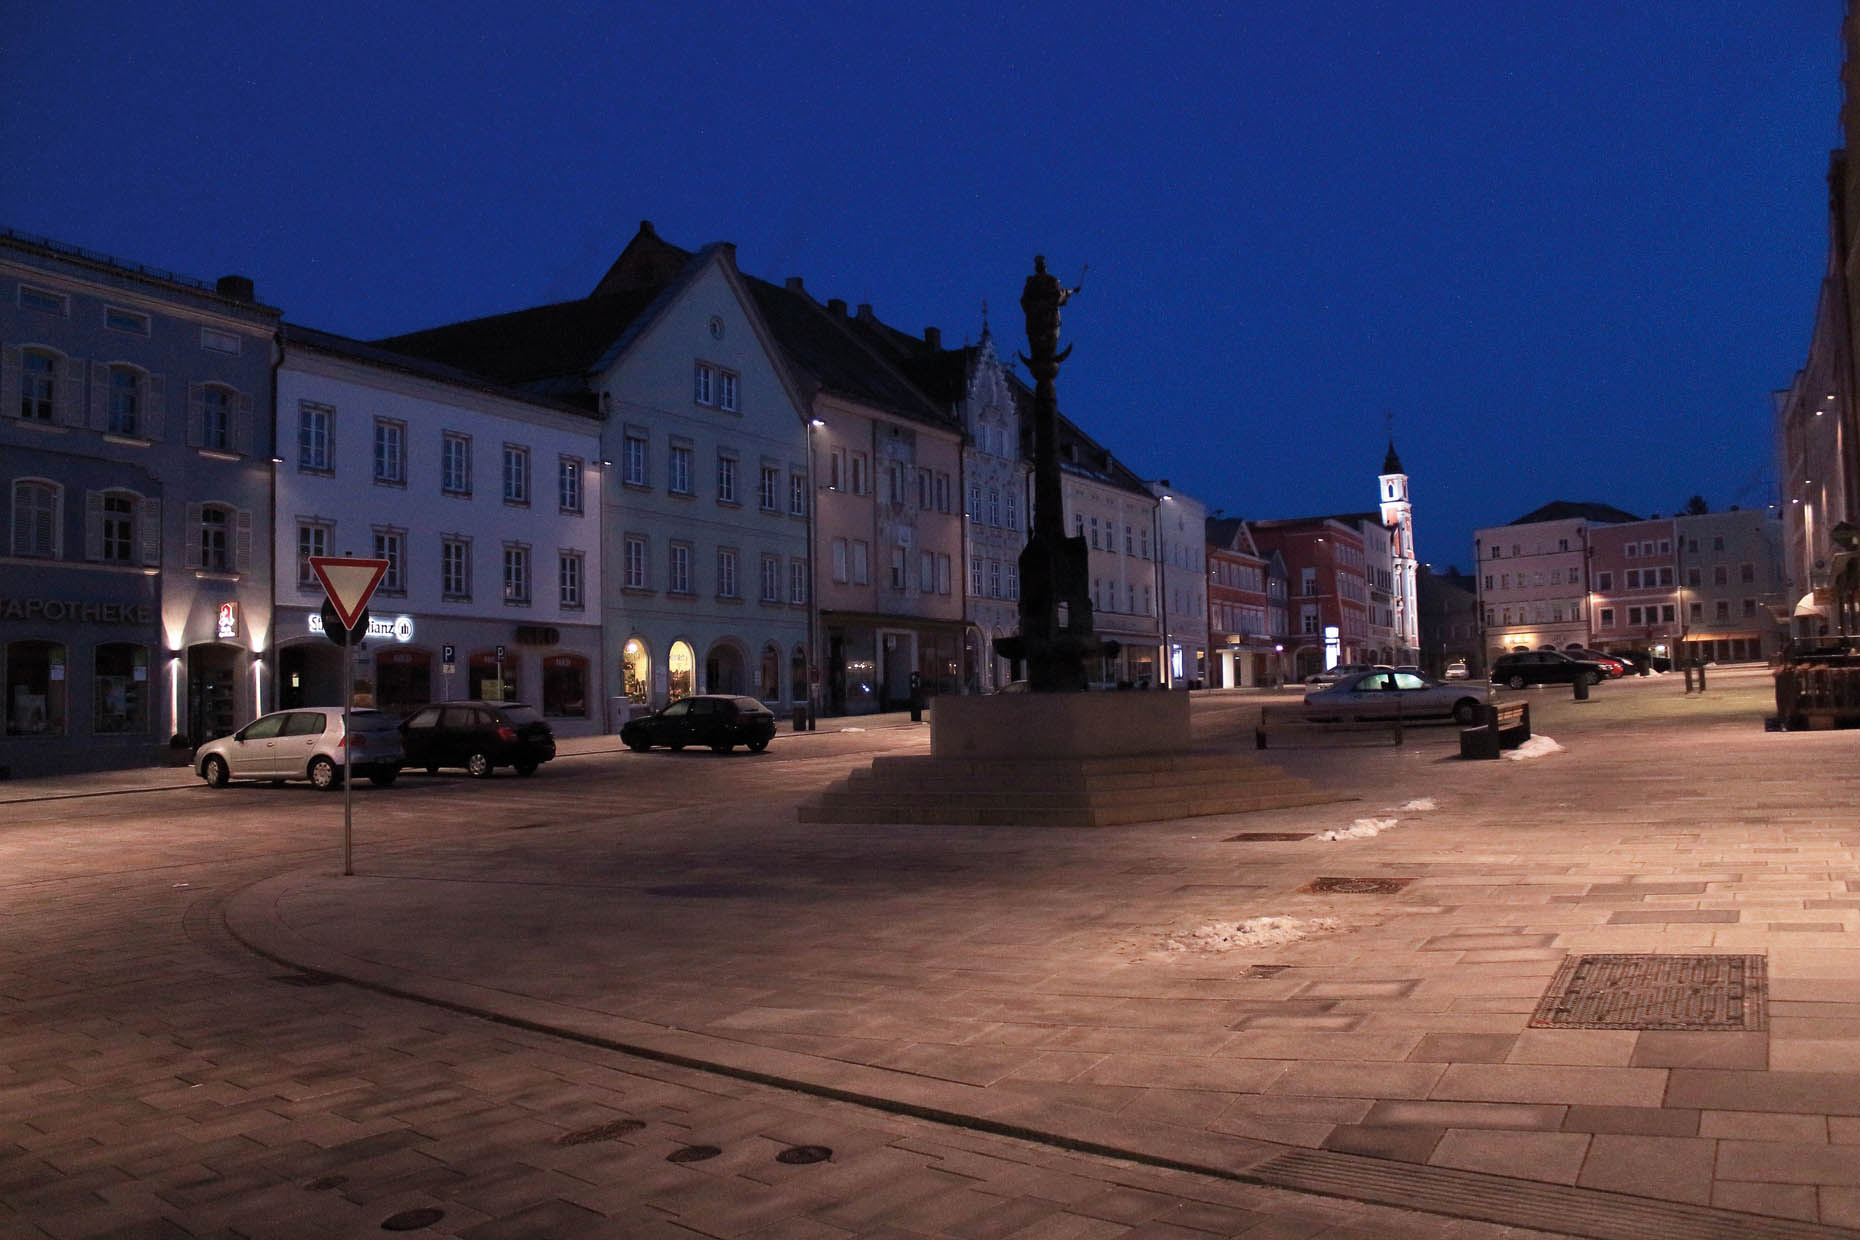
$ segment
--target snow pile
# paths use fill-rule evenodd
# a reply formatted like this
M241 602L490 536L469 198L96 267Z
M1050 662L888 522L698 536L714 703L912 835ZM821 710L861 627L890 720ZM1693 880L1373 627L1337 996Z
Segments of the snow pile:
M1334 917L1302 918L1261 916L1234 923L1217 922L1207 924L1187 932L1168 936L1163 945L1166 950L1180 952L1191 951L1214 952L1286 945L1314 935L1335 932L1344 928L1340 919Z
M1418 798L1407 802L1398 808L1402 811L1431 811L1438 808L1437 803L1431 798Z
M1548 737L1541 735L1535 735L1515 748L1502 753L1505 758L1513 760L1522 760L1538 758L1565 751L1565 747Z
M1331 841L1366 838L1372 837L1397 825L1397 819L1392 818L1361 818L1354 820L1350 827L1322 832L1317 836L1320 840Z

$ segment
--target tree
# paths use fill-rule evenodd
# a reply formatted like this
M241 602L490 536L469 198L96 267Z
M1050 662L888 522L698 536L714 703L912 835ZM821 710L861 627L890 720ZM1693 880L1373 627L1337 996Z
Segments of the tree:
M1696 494L1689 498L1685 506L1685 514L1690 515L1704 515L1710 512L1709 503L1701 496Z

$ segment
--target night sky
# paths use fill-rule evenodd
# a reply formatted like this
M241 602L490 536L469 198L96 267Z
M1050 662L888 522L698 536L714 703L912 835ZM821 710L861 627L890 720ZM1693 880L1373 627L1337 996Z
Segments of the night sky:
M1164 6L944 4L489 4L143 5L14 0L0 97L0 225L206 279L239 271L294 322L364 339L586 294L644 218L675 244L735 241L743 270L777 281L798 273L814 296L866 303L903 330L940 326L947 344L979 336L984 299L999 341L1025 348L1017 297L1036 252L1081 293L1065 308L1060 407L1140 474L1167 479L1230 516L1281 517L1373 508L1389 419L1412 486L1421 558L1467 566L1472 531L1560 498L1669 514L1698 492L1715 508L1773 501L1771 398L1803 361L1826 250L1826 164L1838 141L1840 0L1556 0L1281 0Z

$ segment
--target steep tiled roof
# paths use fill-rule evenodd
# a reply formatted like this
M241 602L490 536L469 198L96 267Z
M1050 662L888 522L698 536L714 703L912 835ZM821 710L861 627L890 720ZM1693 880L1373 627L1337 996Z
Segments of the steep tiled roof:
M348 358L408 374L585 416L590 411L585 402L566 403L532 391L514 388L478 373L452 366L420 355L395 352L377 344L372 344L287 322L281 326L286 346L303 348Z
M1559 520L1582 519L1603 523L1639 522L1642 518L1605 504L1589 502L1553 501L1509 523L1517 525Z
M662 289L650 286L455 323L376 341L375 346L393 352L421 357L516 387L556 386L545 381L572 378L579 381L655 300Z

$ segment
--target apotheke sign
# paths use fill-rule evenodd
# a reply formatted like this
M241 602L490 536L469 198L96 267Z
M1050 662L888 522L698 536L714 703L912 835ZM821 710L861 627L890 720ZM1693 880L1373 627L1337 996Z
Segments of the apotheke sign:
M390 639L402 643L410 642L414 635L414 620L405 614L389 618L371 618L366 636L371 639ZM309 632L321 636L325 631L320 614L312 613L307 617L307 628Z

